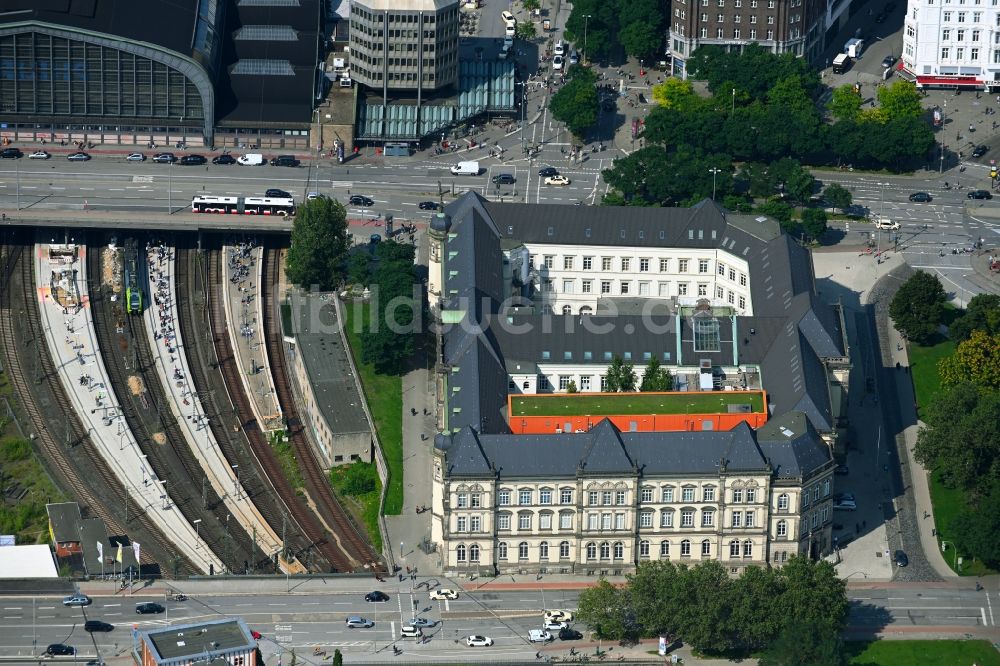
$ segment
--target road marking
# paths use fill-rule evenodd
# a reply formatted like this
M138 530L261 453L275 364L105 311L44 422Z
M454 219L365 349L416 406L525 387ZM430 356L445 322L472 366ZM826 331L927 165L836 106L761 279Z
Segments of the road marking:
M984 626L988 626L987 621L985 609L982 606L980 609L981 612L982 620Z
M989 609L990 617L990 624L994 626L995 626L994 616L993 615L992 606L989 594L987 593L986 597Z

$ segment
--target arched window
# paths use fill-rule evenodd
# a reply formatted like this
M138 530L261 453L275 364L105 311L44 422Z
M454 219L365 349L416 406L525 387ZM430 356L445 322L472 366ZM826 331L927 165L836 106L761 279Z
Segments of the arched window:
M477 544L472 544L469 549L469 557L471 562L480 562L480 546Z
M465 562L467 553L466 546L461 544L456 547L456 558L458 562Z
M624 547L622 542L615 542L613 550L614 552L614 559L618 560L623 559L624 555Z
M753 542L749 540L745 540L743 544L743 556L747 558L752 557L752 552Z
M780 510L787 510L789 507L789 498L788 494L783 493L778 496L777 507Z
M702 541L701 554L706 557L711 555L711 540L706 539Z
M660 546L660 557L663 558L669 557L670 553L670 542L667 540L662 540Z
M639 553L640 557L649 557L650 549L650 542L647 540L642 540L639 544Z
M592 560L596 559L597 555L597 547L595 543L591 542L586 545L586 555L588 560Z
M570 305L564 305L562 308L562 314L565 315L570 315L572 314L572 310Z
M732 540L730 543L730 550L729 554L731 558L739 557L740 551L740 544L739 540Z
M776 527L776 533L777 537L787 537L787 522L784 520L778 520Z
M690 556L690 548L691 542L687 539L681 541L681 556L684 557Z
M600 544L600 559L610 559L610 545L607 541Z
M542 541L539 546L539 555L540 559L548 559L549 553L549 543Z
M588 305L583 305L585 306L581 306L579 313L581 315L588 315L592 314L592 307Z
M506 560L508 556L508 544L505 542L500 542L497 547L498 559Z
M559 545L559 558L570 558L570 543L567 541L562 541Z
M528 542L521 542L518 546L518 556L519 560L528 560Z

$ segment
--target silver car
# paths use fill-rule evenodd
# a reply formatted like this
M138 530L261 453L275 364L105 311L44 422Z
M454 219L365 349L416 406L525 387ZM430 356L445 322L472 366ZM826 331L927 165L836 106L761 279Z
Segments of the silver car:
M126 161L130 161L141 162L146 160L146 156L140 152L133 152L126 156Z
M68 596L63 599L63 606L88 606L93 602L87 595L80 593L74 595Z
M374 621L365 618L360 616L351 616L346 619L345 623L348 628L370 628L375 625Z

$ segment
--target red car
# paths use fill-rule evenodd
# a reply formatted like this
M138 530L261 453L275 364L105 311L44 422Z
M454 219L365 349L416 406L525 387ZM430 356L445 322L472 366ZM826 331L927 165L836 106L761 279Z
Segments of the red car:
M251 629L250 632L252 637L256 640L261 640L263 635L259 632L255 630Z

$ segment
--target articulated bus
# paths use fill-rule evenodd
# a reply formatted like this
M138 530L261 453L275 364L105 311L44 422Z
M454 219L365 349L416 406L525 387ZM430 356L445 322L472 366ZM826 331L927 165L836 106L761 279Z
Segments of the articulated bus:
M215 213L261 215L294 215L295 211L294 199L288 198L249 197L221 196L194 196L192 200L191 209L193 213Z

